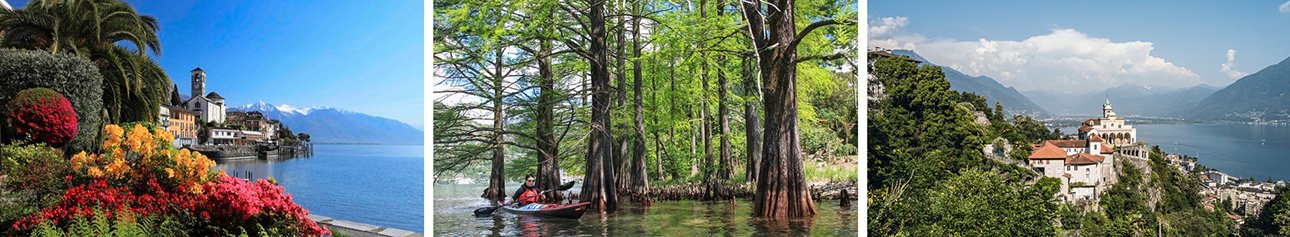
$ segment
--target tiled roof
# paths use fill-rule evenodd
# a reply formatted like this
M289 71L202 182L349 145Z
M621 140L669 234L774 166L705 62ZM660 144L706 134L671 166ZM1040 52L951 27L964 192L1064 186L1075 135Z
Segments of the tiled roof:
M1104 142L1104 141L1099 135L1095 134L1091 134L1090 136L1089 134L1089 139L1087 139L1091 142Z
M1099 155L1095 155L1084 153L1079 153L1066 158L1065 163L1067 165L1079 165L1096 164L1102 161L1103 157Z
M1082 148L1087 147L1087 141L1083 140L1049 140L1045 141L1062 148Z
M1049 142L1045 142L1039 148L1034 150L1028 157L1030 159L1061 159L1065 158L1066 152Z
M1114 149L1110 148L1107 146L1104 145L1100 147L1100 153L1105 154L1110 154L1114 153Z

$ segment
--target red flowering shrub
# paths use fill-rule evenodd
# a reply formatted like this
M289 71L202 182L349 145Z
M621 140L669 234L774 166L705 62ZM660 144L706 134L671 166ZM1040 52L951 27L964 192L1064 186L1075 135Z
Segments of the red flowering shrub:
M203 201L199 209L203 218L209 218L212 222L226 224L225 229L233 229L237 227L242 227L246 229L253 229L257 223L272 223L284 220L292 224L287 226L288 230L302 236L317 236L330 232L308 218L309 212L292 201L291 195L285 193L283 187L268 182L262 179L255 182L249 182L235 177L223 176L220 181L208 183L205 189Z
M62 95L48 88L34 88L21 91L11 100L7 106L8 119L17 134L30 136L33 141L46 143L53 147L61 147L74 138L77 131L77 117L69 101Z
M44 221L51 221L56 225L67 222L79 216L92 216L96 207L102 209L105 215L109 217L116 213L127 209L134 199L127 188L108 186L105 181L96 181L91 184L72 187L63 194L63 201L54 206L43 209L37 214L23 218L13 225L18 229L28 229L36 227Z

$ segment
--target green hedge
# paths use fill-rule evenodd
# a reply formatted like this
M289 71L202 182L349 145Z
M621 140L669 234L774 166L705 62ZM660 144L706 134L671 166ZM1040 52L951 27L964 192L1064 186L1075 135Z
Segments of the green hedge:
M91 150L97 147L98 136L103 125L104 109L102 100L103 94L103 79L97 68L88 60L71 55L56 55L43 51L11 49L0 49L0 111L4 111L4 104L15 96L21 90L37 87L47 87L65 95L76 112L78 119L77 137L65 147L69 154L82 150Z

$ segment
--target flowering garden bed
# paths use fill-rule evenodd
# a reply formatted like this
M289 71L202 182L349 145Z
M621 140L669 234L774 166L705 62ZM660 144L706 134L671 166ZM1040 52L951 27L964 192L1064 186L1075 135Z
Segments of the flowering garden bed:
M212 169L215 163L201 154L184 149L176 150L170 146L173 136L163 129L150 129L140 123L126 129L116 125L105 125L101 153L80 152L66 159L56 150L41 145L7 146L0 150L0 158L3 162L4 187L0 187L0 192L14 202L0 202L0 208L12 211L0 211L0 223L9 225L0 228L0 235L73 236L93 235L200 236L326 236L331 232L308 219L308 211L296 204L282 186L266 180L248 181L226 175L221 171Z

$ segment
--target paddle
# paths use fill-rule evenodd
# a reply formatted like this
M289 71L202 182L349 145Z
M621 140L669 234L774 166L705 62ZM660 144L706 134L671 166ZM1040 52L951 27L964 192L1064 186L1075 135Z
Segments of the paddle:
M497 210L501 206L483 207L475 210L474 213L475 216L485 216L489 215ZM539 193L543 193L551 191L563 191L571 189L574 185L576 181L569 181L560 186L553 189L544 190Z

